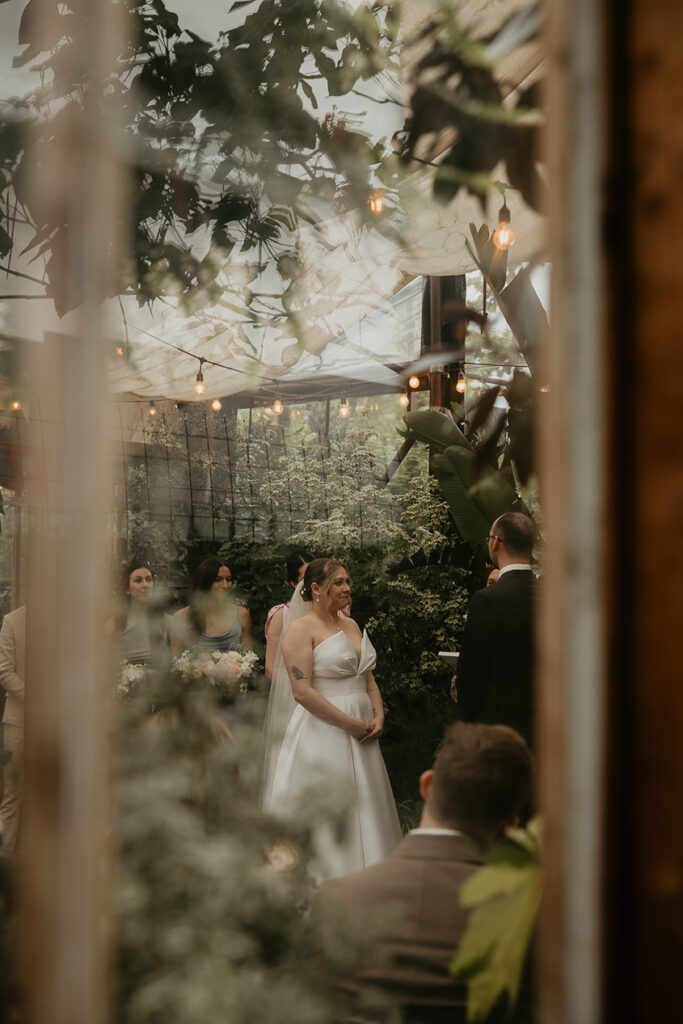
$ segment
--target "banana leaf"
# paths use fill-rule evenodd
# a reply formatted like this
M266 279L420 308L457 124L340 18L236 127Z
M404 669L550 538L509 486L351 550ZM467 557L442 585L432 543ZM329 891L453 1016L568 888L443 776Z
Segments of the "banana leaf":
M460 447L451 446L442 453L433 456L431 466L450 509L454 522L463 539L473 543L483 542L487 536L491 525L498 516L511 510L522 510L521 503L508 472L488 468L474 483L476 456L473 451Z
M459 447L469 451L473 451L472 447L454 421L451 416L434 410L425 410L406 413L404 419L406 429L398 428L400 434L408 439L421 442L440 450L453 446Z

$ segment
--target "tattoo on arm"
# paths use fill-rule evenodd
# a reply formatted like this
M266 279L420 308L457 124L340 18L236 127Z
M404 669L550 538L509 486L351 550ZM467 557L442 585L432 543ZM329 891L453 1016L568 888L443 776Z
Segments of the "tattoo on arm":
M298 666L293 665L291 671L294 678L298 680L305 678L304 674Z

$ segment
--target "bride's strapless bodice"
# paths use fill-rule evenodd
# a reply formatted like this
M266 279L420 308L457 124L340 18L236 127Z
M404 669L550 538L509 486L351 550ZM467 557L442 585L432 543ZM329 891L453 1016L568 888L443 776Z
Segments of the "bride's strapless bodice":
M376 653L364 629L361 643L360 656L358 656L352 642L343 631L330 635L313 649L313 687L324 696L337 697L360 690L365 691L365 674L375 666Z

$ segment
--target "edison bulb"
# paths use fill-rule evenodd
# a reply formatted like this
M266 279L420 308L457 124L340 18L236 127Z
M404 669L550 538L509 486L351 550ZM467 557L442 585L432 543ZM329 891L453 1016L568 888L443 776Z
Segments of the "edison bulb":
M500 250L505 250L510 248L515 242L515 236L509 224L502 223L493 233L493 241L495 246Z
M420 385L420 380L418 376L412 375L408 381L409 387L412 389L417 389Z
M213 411L218 412L222 410L222 404L218 398L216 398L211 402L211 407Z
M371 211L375 214L378 215L382 213L384 205L384 198L381 190L375 190L371 195L369 202Z
M406 407L409 405L410 400L408 395L404 390L399 398L399 402L401 406Z
M277 415L281 415L284 409L282 402L278 399L273 403L273 412L277 414Z

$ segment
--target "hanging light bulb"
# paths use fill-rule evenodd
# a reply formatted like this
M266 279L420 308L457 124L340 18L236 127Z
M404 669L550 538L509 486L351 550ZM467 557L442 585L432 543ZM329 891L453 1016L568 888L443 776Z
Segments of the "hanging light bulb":
M124 355L124 349L122 345L118 345L116 348L116 355L120 357Z
M405 408L409 405L410 401L407 391L404 388L399 398L399 404Z
M217 397L212 401L211 406L212 410L216 412L220 412L222 408L222 403Z
M203 395L206 390L204 383L203 371L202 370L204 359L201 357L199 369L196 378L196 383L194 389L195 393L199 396Z
M284 407L279 397L273 404L272 409L275 414L280 415L284 412Z
M350 410L349 406L348 399L342 396L340 403L339 411L339 415L343 418L347 418L350 414Z
M543 393L549 393L551 389L548 385L542 385L540 388L540 392Z
M464 394L466 387L466 383L464 373L460 371L457 378L456 387L456 391L461 394Z
M157 410L154 400L149 402L148 414L152 417L156 416Z
M383 212L384 204L384 194L382 189L374 189L370 196L369 201L370 209L373 214L379 215Z
M19 400L16 400L12 401L11 406L12 411L17 411L21 410L22 406L21 402Z
M414 390L420 387L420 378L416 375L411 375L408 381L409 387Z
M495 246L501 251L509 249L515 243L515 236L510 227L511 215L509 209L504 201L498 216L499 222L499 226L493 233L492 239Z

